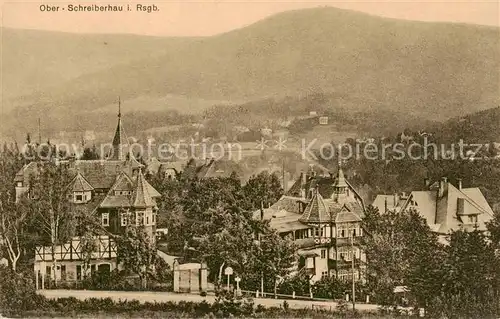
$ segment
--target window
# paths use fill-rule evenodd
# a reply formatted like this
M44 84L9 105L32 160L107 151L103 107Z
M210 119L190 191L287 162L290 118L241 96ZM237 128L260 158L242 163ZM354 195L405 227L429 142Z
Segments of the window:
M345 226L339 226L337 229L337 237L342 238L347 237L347 228L346 230Z
M328 277L328 271L323 271L322 274L323 279L324 278Z
M351 261L352 259L352 252L350 248L343 247L339 249L338 254L338 260Z
M153 213L152 216L152 224L154 225L156 222L156 213Z
M103 227L104 226L109 226L109 213L103 213L101 217Z
M470 223L477 223L478 221L477 215L470 215L468 216L469 222Z
M145 225L149 225L150 217L150 213L147 213L146 216L146 220Z
M76 268L76 278L77 280L81 280L82 278L82 267L81 265L77 265Z
M75 195L76 201L82 201L83 200L83 196L81 195L76 195L76 197Z
M326 251L327 250L323 249L321 251L321 259L325 259L326 257Z
M61 265L61 280L64 281L66 280L66 265Z
M352 274L353 274L351 270L340 270L339 269L337 278L342 281L351 281L352 279ZM354 273L354 278L355 280L359 280L359 273L360 272L356 271Z
M121 226L127 226L128 222L128 213L126 212L122 212L121 215Z
M323 237L324 235L324 227L315 227L313 231L314 231L314 237Z
M144 212L136 212L136 225L144 225Z
M21 182L17 182L17 187L22 187L23 185L23 183Z

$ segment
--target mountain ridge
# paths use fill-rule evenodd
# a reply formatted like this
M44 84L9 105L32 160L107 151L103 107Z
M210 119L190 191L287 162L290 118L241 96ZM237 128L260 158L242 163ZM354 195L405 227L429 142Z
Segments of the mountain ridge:
M366 14L331 8L316 8L284 12L267 18L248 26L210 37L169 40L162 39L137 51L137 58L130 60L122 57L107 67L89 71L35 93L22 95L7 100L6 109L14 109L16 113L45 113L55 117L63 110L76 110L80 113L102 108L113 103L120 95L124 101L146 97L159 100L168 95L225 102L258 100L264 98L304 95L316 92L336 93L340 98L330 101L332 108L373 109L383 112L399 111L442 120L460 114L494 107L499 104L499 87L500 51L500 28L462 24L415 22L377 17ZM97 62L105 63L107 59L103 58ZM165 105L165 111L173 106Z

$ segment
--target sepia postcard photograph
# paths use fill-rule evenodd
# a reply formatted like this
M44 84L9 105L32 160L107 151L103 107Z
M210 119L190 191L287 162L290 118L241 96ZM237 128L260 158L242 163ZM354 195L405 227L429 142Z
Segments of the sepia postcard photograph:
M112 0L0 0L0 318L379 318L500 319L500 2L496 0L323 0L156 0L134 1Z

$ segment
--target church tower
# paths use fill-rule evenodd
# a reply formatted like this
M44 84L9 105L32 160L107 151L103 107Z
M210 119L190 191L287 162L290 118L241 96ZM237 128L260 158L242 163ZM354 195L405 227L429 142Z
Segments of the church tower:
M118 105L118 121L114 137L112 143L112 148L113 150L109 160L117 160L124 161L129 148L129 144L127 138L123 129L123 126L121 118L121 102L119 98Z

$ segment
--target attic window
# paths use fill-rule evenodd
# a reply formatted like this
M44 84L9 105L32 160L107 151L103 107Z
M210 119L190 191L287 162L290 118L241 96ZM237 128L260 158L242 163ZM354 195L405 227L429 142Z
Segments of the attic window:
M476 215L469 215L468 218L469 223L474 224L478 222L478 216Z
M81 195L75 195L75 200L78 201L82 201L83 200L83 196Z

